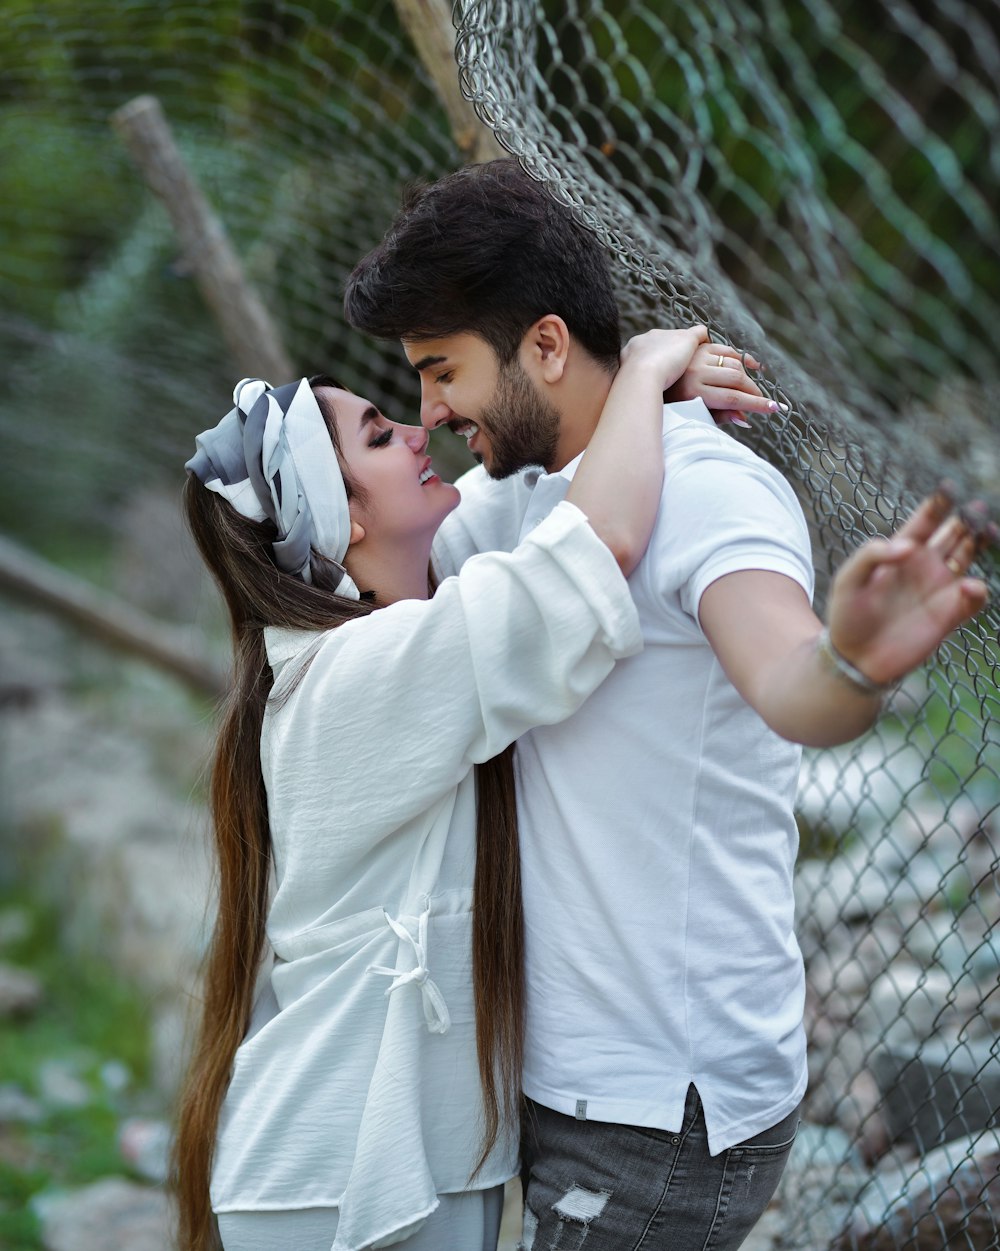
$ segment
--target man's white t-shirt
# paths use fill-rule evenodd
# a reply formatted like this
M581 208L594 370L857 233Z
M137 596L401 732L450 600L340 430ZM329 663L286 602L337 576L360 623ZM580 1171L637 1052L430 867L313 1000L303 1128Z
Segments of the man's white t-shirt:
M524 1090L532 1099L570 1116L672 1130L680 1128L688 1085L694 1083L704 1104L711 1152L716 1153L774 1125L796 1106L805 1091L804 975L793 926L792 872L798 844L793 810L801 749L775 735L730 684L697 622L700 597L713 580L737 570L766 570L786 575L812 594L813 574L807 526L792 489L774 468L718 430L700 400L664 409L665 482L658 520L646 554L629 580L645 642L642 653L622 662L580 709L561 724L530 730L517 747L526 949L527 1011ZM577 462L556 474L530 470L496 483L477 468L461 480L462 506L446 521L434 550L441 573L454 572L474 550L510 549L563 498Z

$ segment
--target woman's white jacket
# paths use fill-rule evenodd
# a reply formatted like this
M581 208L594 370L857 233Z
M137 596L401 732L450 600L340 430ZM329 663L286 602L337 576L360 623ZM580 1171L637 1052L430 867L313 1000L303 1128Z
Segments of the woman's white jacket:
M472 999L470 931L475 829L473 765L495 755L529 728L568 717L609 673L615 661L642 649L637 619L622 573L579 509L564 501L513 553L473 557L427 601L402 601L326 633L266 629L265 642L275 681L263 723L261 755L273 848L275 889L266 927L274 962L261 984L250 1030L237 1054L220 1124L212 1182L212 1204L217 1213L337 1206L339 1217L335 1251L352 1251L414 1232L444 1194L469 1188L482 1130ZM516 1134L496 1148L471 1185L482 1189L505 1181L516 1172Z

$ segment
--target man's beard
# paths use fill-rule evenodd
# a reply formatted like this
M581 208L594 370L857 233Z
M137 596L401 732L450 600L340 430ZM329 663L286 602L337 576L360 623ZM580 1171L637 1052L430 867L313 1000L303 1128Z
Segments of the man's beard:
M550 466L554 460L559 432L559 414L553 405L537 391L519 363L515 361L500 368L495 391L490 401L482 410L477 423L489 441L493 456L487 470L492 479L503 479L530 465Z

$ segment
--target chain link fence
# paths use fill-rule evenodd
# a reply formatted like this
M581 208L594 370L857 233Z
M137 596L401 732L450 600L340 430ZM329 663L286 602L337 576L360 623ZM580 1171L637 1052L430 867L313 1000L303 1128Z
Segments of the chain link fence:
M484 124L601 237L615 259L627 329L697 320L766 363L761 384L791 410L744 437L793 481L811 522L821 605L830 569L865 536L886 531L943 471L996 501L1000 489L995 328L1000 322L1000 110L997 2L724 0L708 9L660 0L460 0L455 9L458 75ZM83 12L68 0L7 1L0 64L0 380L0 523L10 534L58 557L100 561L121 540L139 499L175 488L193 433L226 408L234 370L161 208L143 187L107 121L140 92L159 96L181 147L277 324L296 370L331 370L398 416L415 411L415 386L394 347L362 342L343 326L339 297L346 271L382 235L405 181L438 177L462 160L444 110L389 0L299 5L268 0L220 0L214 6L97 0ZM800 799L799 931L807 962L811 1076L804 1123L774 1221L776 1245L800 1251L934 1251L998 1247L1000 1190L997 921L1000 916L1000 695L996 561L985 562L993 605L902 686L873 733L843 750L806 753Z
M633 3L464 3L458 4L458 56L464 88L505 145L597 232L616 259L629 327L698 320L767 363L764 386L790 405L789 415L757 431L750 443L794 482L811 521L822 603L829 571L859 541L897 522L919 492L946 470L996 499L1000 482L996 422L986 399L998 382L992 331L1000 306L997 205L1000 140L996 83L1000 53L987 5L826 4L822 0L693 6ZM998 614L995 605L898 691L874 732L847 749L807 753L798 803L803 855L797 881L801 939L807 962L811 1072L804 1127L783 1191L780 1245L804 1250L988 1248L998 1245L1000 1063L997 1058L997 954L1000 758Z

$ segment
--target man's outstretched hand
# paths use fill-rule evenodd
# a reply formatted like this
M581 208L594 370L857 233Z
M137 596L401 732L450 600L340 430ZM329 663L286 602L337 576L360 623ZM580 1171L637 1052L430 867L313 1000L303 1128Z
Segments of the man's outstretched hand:
M872 681L882 684L896 680L927 659L951 632L981 610L987 601L987 587L984 581L967 575L970 564L980 550L997 541L1000 532L979 500L956 510L952 493L944 486L926 499L892 538L869 540L843 564L833 581L827 617L831 642L838 652Z

